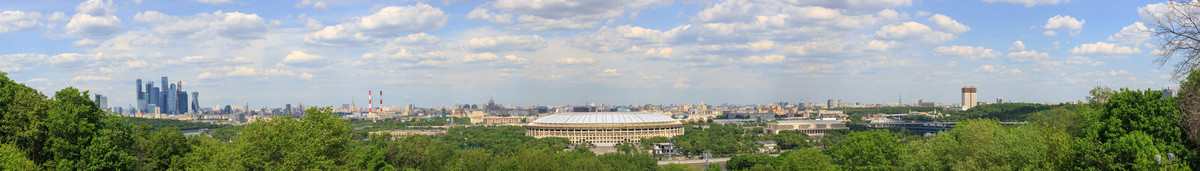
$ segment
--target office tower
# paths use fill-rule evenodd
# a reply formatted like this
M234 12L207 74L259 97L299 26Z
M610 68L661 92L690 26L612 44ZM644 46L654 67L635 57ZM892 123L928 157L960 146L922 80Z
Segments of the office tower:
M177 86L175 83L168 83L169 87L163 92L166 96L165 109L165 113L170 114L176 114L177 112L177 108L176 110L178 100L177 97L178 97L176 92Z
M291 104L285 104L285 110L284 114L289 115L287 116L291 116L292 112L292 109Z
M996 97L996 103L998 104L1003 103L1006 101L1002 98L998 97L997 99Z
M1162 93L1162 98L1169 98L1177 96L1177 92L1174 90L1169 88L1165 88L1161 91Z
M137 110L140 110L145 108L145 103L146 101L143 89L142 80L137 78L136 83L137 90L136 94L136 98Z
M99 94L95 94L95 99L94 99L96 102L98 107L103 110L107 111L108 109L107 101L107 97L103 95Z
M973 107L977 105L976 102L978 101L977 98L977 90L974 86L971 86L967 87L963 87L962 90L962 110L966 110Z
M179 91L177 97L178 95L177 109L179 114L184 114L189 112L188 103L188 95L186 91Z
M837 105L837 101L836 101L833 99L829 99L827 102L827 107L825 108L833 108Z
M160 92L160 88L154 86L154 82L148 82L147 87L147 91L144 93L148 95L148 100L146 109L145 109L147 113L157 113L155 112L151 112L154 111L152 107L158 107L161 105L162 97Z
M200 112L200 108L198 102L198 92L193 91L191 95L192 100L191 101L191 111L198 113Z

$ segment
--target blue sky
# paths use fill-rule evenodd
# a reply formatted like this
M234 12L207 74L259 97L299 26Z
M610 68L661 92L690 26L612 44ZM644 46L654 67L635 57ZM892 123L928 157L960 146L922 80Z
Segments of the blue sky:
M367 90L385 91L388 105L444 106L459 103L483 103L494 97L498 103L519 105L635 104L731 103L736 104L838 100L867 103L910 103L919 99L956 104L961 86L978 86L980 100L1002 99L1027 102L1062 102L1082 99L1093 86L1148 88L1178 87L1167 69L1155 64L1155 46L1138 9L1151 10L1162 2L1138 1L1077 2L1066 0L974 0L952 1L861 0L838 2L797 0L789 1L675 1L664 0L540 1L343 1L321 0L277 1L218 0L172 1L0 1L0 69L11 78L48 93L71 85L107 96L114 107L135 104L135 78L154 81L163 75L184 83L184 90L201 92L201 106L248 103L253 106L281 106L288 103L339 105L353 100L362 105Z

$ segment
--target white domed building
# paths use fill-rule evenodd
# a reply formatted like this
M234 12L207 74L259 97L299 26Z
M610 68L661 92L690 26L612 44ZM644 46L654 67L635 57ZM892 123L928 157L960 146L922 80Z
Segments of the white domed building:
M639 143L640 139L658 136L671 137L684 134L683 124L679 121L662 115L642 112L570 112L556 114L540 118L525 126L526 135L537 138L552 137L562 137L567 138L574 144L579 144L585 142L599 146L612 146L620 142L626 142Z

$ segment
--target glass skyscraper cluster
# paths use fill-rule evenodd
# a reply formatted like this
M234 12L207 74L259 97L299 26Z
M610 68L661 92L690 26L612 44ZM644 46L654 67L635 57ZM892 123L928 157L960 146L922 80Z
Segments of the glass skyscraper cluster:
M182 90L182 82L170 83L167 76L162 76L160 84L161 87L156 87L153 81L147 82L143 87L142 79L137 79L137 95L138 104L137 108L138 112L147 113L178 114L182 114L190 112L198 112L199 107L198 98L198 92L191 92L192 99L189 106L188 92Z

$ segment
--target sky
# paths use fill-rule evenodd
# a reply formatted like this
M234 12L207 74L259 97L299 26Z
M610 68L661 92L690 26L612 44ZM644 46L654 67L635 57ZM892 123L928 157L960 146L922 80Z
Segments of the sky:
M49 94L70 86L107 96L110 106L135 106L136 79L159 82L161 76L183 83L183 90L199 92L200 106L227 105L278 106L303 102L308 105L337 106L347 103L366 104L368 91L383 91L386 106L401 106L408 103L428 107L486 103L489 98L506 105L659 104L761 104L781 102L823 102L828 99L867 103L910 103L921 100L957 105L962 86L976 86L981 101L1068 102L1083 99L1093 86L1157 89L1179 86L1169 67L1155 63L1157 46L1143 15L1164 4L1154 1L1080 2L1068 0L855 0L840 1L802 0L775 1L615 0L380 1L376 0L195 0L180 1L122 0L48 1L0 1L0 69L12 79Z

